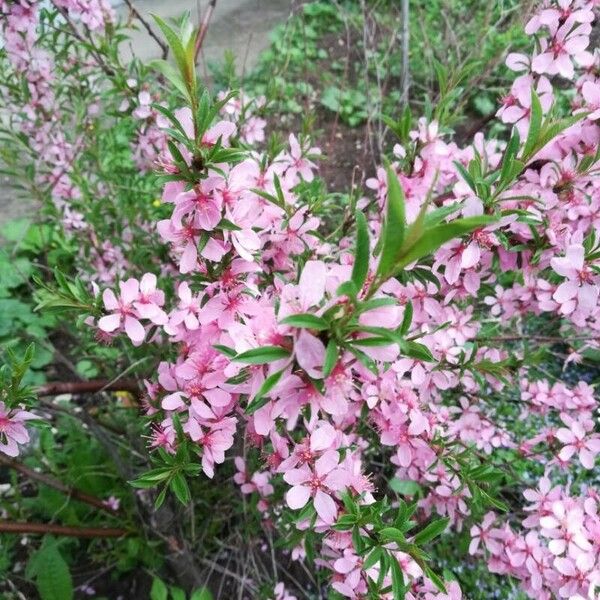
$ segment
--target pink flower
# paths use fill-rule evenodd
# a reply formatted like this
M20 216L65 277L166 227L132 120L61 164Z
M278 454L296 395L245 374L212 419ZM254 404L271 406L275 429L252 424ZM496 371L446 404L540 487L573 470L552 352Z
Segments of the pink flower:
M287 165L285 178L292 187L297 181L298 176L306 181L312 181L314 177L313 170L316 170L316 165L307 158L308 155L315 154L319 154L320 150L316 148L302 148L297 138L291 133L289 137L290 150L289 154L284 155L284 161Z
M130 278L124 282L120 282L120 295L118 299L112 290L106 289L103 294L103 300L105 308L109 311L115 311L110 314L99 319L98 326L101 330L109 333L113 332L122 326L126 333L135 345L141 344L145 337L145 330L139 320L140 316L135 306L139 298L139 283L136 279Z
M591 269L585 265L585 248L580 244L573 244L568 246L564 257L552 258L551 265L555 272L567 278L556 290L553 295L553 299L561 305L561 313L570 314L577 308L587 313L591 312L596 306L598 298L598 287L596 283L596 277Z
M337 515L337 505L332 496L333 492L341 490L346 486L346 477L345 472L338 468L339 460L339 453L334 450L328 450L319 458L315 462L312 468L305 464L301 467L287 471L284 475L284 480L293 486L286 494L286 500L289 507L295 510L304 507L312 496L315 510L324 523L331 524L335 522Z
M552 539L548 545L549 550L555 555L560 555L567 551L568 555L576 557L583 552L590 551L592 547L585 534L584 527L584 514L581 508L577 506L570 507L563 501L557 501L552 504L552 510L551 514L540 519L540 524L542 528L542 534Z
M582 423L574 420L567 420L563 419L569 428L561 428L556 431L556 438L564 444L559 453L559 458L564 461L570 460L573 455L577 454L580 462L583 467L587 469L594 469L595 458L600 452L600 437L587 437L587 433Z
M12 457L16 457L19 453L19 449L18 445L29 442L29 435L24 425L25 421L39 418L31 412L18 409L8 409L4 402L0 401L0 452Z
M137 300L133 303L140 317L151 320L154 324L163 325L168 322L168 318L166 314L162 309L165 300L164 293L156 288L157 279L155 274L147 273L142 276L140 283L140 291Z
M587 111L591 111L591 114L587 116L588 119L593 120L600 119L600 83L585 81L582 87L582 95L586 103L585 107Z
M480 542L483 542L484 546L493 554L498 554L501 549L501 544L494 537L494 532L498 531L491 528L497 517L495 513L491 512L488 512L480 525L473 525L470 530L471 540L469 547L469 554L474 555L479 548Z
M588 46L591 27L590 23L584 23L574 28L571 19L559 28L556 22L549 27L553 37L549 43L543 38L542 43L543 51L532 59L532 70L536 73L553 75L558 74L568 79L572 79L574 72L572 58L582 65L589 65L593 60L592 56L585 50Z

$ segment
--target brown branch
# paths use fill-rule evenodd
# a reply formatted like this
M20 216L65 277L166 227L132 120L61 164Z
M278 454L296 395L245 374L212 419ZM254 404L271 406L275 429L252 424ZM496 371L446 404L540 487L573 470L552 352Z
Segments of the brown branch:
M90 393L106 391L123 391L135 394L139 394L141 390L135 379L121 379L115 382L108 380L94 380L78 382L52 382L39 386L36 390L38 396L54 396L64 394L75 394Z
M568 344L572 341L589 341L598 339L600 336L591 336L587 335L581 336L569 336L565 337L555 336L542 336L523 334L525 335L499 336L493 337L477 338L477 342L502 342L523 341L527 340L551 343L561 343Z
M122 528L92 528L64 526L52 524L40 523L16 522L0 521L0 533L29 534L51 534L65 536L85 538L97 538L120 537L131 534L132 532Z
M169 50L168 46L165 44L153 30L150 25L141 15L131 0L125 0L125 4L126 3L132 15L140 21L148 33L155 41L159 46L161 50L161 55L163 60L167 58Z
M70 497L95 507L113 514L120 512L112 508L99 498L88 494L76 488L71 487L48 475L34 471L23 464L15 460L0 454L0 464L16 470L30 479L36 481L53 488L65 494Z
M211 17L216 5L216 0L210 0L208 5L203 19L196 39L194 63L197 64L200 51L205 37L207 33Z

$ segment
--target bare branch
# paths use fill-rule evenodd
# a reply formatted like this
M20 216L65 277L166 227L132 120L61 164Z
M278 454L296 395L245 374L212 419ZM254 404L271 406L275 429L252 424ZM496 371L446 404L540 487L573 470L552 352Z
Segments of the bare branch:
M133 16L140 21L148 33L156 42L159 46L161 50L161 55L163 60L167 58L169 50L168 46L164 43L151 27L149 23L143 18L131 0L125 0L125 2Z
M51 382L38 387L36 390L38 396L54 396L64 394L75 394L92 393L104 391L123 391L135 394L139 394L141 390L135 379L122 379L113 383L108 380L96 380L77 382Z
M38 534L42 535L49 534L64 536L86 538L98 538L121 537L132 534L132 532L122 528L91 528L64 526L52 524L40 523L16 522L0 521L0 533L29 534Z
M205 37L207 33L210 21L216 5L216 0L210 0L208 5L202 22L200 27L196 41L195 52L195 64L197 64L200 51Z
M23 464L15 460L0 454L0 464L14 469L32 480L36 481L53 488L65 494L70 497L95 507L113 514L120 512L112 508L100 499L75 488L69 486L51 476L34 471Z

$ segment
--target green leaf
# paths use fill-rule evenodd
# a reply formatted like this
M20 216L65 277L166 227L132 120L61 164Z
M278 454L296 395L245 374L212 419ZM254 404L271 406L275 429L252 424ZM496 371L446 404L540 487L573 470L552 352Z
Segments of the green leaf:
M405 596L406 589L404 585L404 579L401 568L397 560L394 556L391 556L390 564L392 577L392 588L394 600L404 600Z
M170 586L169 590L171 595L171 599L174 600L186 600L186 596L185 591L180 588L172 586Z
M404 308L403 320L398 332L402 335L406 335L409 331L413 316L413 307L412 302L409 301Z
M207 588L203 587L194 591L191 596L189 600L213 600L212 594Z
M173 53L176 62L186 87L188 94L194 89L191 84L190 78L190 74L188 70L188 58L178 35L163 19L158 16L153 14L152 16L155 21L162 31Z
M341 284L338 288L336 292L336 296L347 296L353 299L358 295L359 291L352 280L350 280Z
M433 210L425 214L423 221L423 225L428 228L440 223L447 217L461 209L463 207L463 203L457 202L451 204L447 206L443 206L439 208Z
M363 571L368 570L380 561L383 550L380 546L376 546L369 554L364 562L362 567Z
M265 364L289 357L290 355L289 351L279 346L266 346L258 348L252 349L237 355L231 360L247 364Z
M438 519L431 522L422 530L416 534L413 540L414 544L419 545L423 545L437 537L446 529L450 519L446 517L444 518Z
M477 195L476 183L473 178L469 172L461 163L457 161L452 161L458 171L469 187Z
M288 316L280 321L280 324L287 325L298 328L302 328L320 330L325 330L329 328L329 323L323 318L310 313L302 313Z
M74 595L73 584L68 565L62 556L55 541L51 538L46 537L38 552L32 557L36 564L32 565L36 574L36 584L41 600L71 600Z
M174 67L162 59L154 59L149 64L150 68L157 70L181 93L183 97L187 99L189 96L186 85L182 77Z
M219 344L214 344L213 347L215 349L226 356L231 359L234 359L237 355L236 351L232 348Z
M391 541L396 543L400 548L405 548L409 545L403 533L399 529L392 527L385 527L379 531L379 534L384 541L389 542Z
M397 177L393 170L388 165L387 170L388 193L387 191L387 212L382 234L382 247L381 254L377 271L377 275L384 277L388 276L392 272L397 261L400 250L403 245L406 225L404 193Z
M178 472L173 477L171 480L170 485L171 490L173 491L180 502L185 505L189 504L191 497L189 487L185 478L182 474Z
M496 221L495 217L485 215L462 218L451 222L438 225L426 230L423 234L401 258L396 265L396 269L398 270L424 257L432 254L445 243L455 238L460 237L475 230L486 226Z
M379 371L376 364L374 360L372 359L366 354L360 350L352 346L348 346L348 350L369 370L376 375L378 375Z
M447 590L443 581L427 564L423 564L423 569L424 573L432 582L438 589L441 593L447 594Z
M159 578L155 577L153 580L150 592L150 600L167 600L168 596L168 590L166 584Z
M370 244L367 220L362 212L358 211L356 213L357 235L355 249L354 263L352 271L351 280L355 285L357 290L361 290L365 282L368 272L369 266Z
M530 120L528 134L522 153L522 157L526 159L530 158L537 145L540 134L542 124L543 112L540 100L534 88L532 86L531 95L531 99Z
M428 362L434 362L434 359L429 349L422 344L411 341L403 340L400 345L400 351L402 355L418 360Z
M339 350L337 345L334 340L330 339L327 344L323 368L323 374L324 378L328 377L331 373L337 362L339 357Z
M267 395L276 385L279 381L284 371L283 370L275 372L265 379L255 396L245 409L246 414L252 414L267 403L269 399Z

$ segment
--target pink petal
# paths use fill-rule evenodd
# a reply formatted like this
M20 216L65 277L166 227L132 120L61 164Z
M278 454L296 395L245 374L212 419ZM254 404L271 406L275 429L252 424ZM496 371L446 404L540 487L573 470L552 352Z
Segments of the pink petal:
M125 319L124 325L125 331L131 340L135 343L140 343L144 340L145 336L145 329L137 319L128 315Z
M300 277L299 286L299 295L301 306L303 311L313 306L317 306L321 301L324 295L326 278L327 272L325 264L321 261L314 261L307 261Z
M103 300L105 308L109 311L115 310L119 308L118 301L113 291L109 289L105 289L103 293Z
M332 497L320 490L315 493L314 504L315 509L320 518L327 524L331 524L335 522L337 515L337 507L335 502Z
M577 295L579 287L572 281L566 281L561 284L554 293L553 296L554 300L562 304L572 299Z
M289 490L286 495L286 501L289 507L293 509L299 509L304 507L308 501L310 497L310 488L306 486L296 485Z
M115 331L119 327L121 322L121 318L119 314L115 313L110 315L100 318L98 322L98 326L101 330L109 333Z

